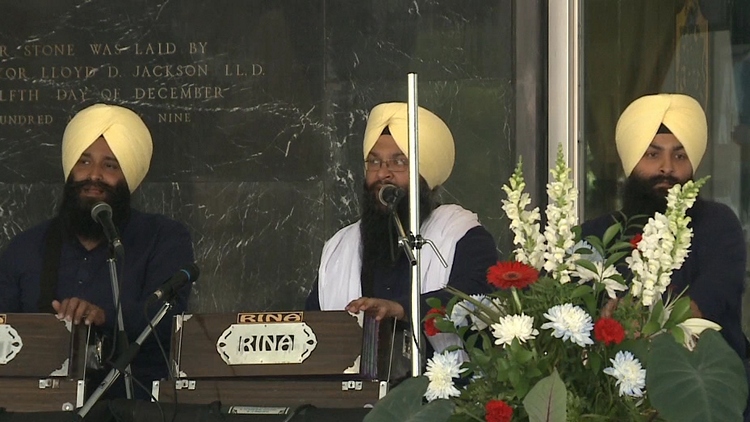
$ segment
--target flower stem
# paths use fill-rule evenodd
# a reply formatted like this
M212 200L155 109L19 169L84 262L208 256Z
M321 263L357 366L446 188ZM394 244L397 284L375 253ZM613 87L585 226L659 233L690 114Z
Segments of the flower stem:
M511 288L512 296L513 296L517 311L517 313L521 313L522 312L522 308L519 296L518 297L517 289L514 287Z

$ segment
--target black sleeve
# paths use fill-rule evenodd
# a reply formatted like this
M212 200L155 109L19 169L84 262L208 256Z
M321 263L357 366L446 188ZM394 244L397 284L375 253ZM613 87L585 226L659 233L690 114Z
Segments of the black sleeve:
M316 276L312 289L308 295L306 299L304 310L309 311L321 311L320 306L318 288L318 279Z

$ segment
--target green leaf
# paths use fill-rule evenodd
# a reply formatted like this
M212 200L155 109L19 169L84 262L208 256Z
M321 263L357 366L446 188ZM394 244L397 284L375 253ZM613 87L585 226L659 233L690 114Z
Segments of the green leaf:
M642 335L649 336L655 333L661 329L661 326L658 321L653 320L649 320L644 326L642 331Z
M436 297L430 297L426 299L426 302L431 308L438 309L442 308L442 303L440 299Z
M612 241L616 235L622 231L622 227L620 223L612 224L605 232L602 238L602 242L604 246L608 245Z
M364 418L363 422L390 422L394 421L415 422L446 422L453 411L453 404L448 400L435 400L423 406L422 399L429 382L425 376L407 379L392 390L382 399L378 401L371 411Z
M590 353L587 358L588 358L588 365L594 373L599 374L602 369L602 356L597 353Z
M663 301L659 300L654 304L651 313L649 317L649 322L653 321L661 327L660 321L662 317L664 310L664 305ZM651 334L650 332L645 335Z
M596 267L591 261L583 259L575 260L575 264L580 266L598 275L598 271Z
M743 363L736 353L715 330L706 330L701 336L694 351L690 352L679 344L669 335L661 335L653 340L649 358L646 382L651 403L667 421L698 422L740 421L746 404L748 389L746 374Z
M613 265L617 263L623 258L631 254L631 251L624 251L620 252L617 252L610 255L606 260L604 266L605 268L609 266Z
M692 311L690 307L690 297L684 296L676 301L674 305L671 313L668 320L665 324L665 328L670 329L678 324L683 322L688 318L692 316Z
M614 245L609 248L609 251L614 252L620 250L625 250L629 252L627 253L632 253L633 246L630 242L620 241L621 242L616 242Z
M529 422L565 422L567 417L566 407L567 399L567 392L565 386L556 369L555 369L551 375L542 379L535 384L523 400L524 408L529 416Z

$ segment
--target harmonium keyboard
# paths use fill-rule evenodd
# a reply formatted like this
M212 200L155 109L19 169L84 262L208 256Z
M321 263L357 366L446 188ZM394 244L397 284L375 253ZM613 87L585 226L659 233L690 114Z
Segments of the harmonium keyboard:
M58 319L54 314L0 314L0 408L14 412L41 411L72 411L84 404L85 385L84 374L89 327L85 325L77 325Z
M354 314L344 311L316 311L312 312L280 312L213 314L186 314L174 316L171 353L173 379L153 383L152 395L160 401L197 404L219 402L233 413L273 413L304 405L329 408L370 407L387 392L389 381L408 376L410 367L408 348L410 344L392 320L377 321L363 313Z

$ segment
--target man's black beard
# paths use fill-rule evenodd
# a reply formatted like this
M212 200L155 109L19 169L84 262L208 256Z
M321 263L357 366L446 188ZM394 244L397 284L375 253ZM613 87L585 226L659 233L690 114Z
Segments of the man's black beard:
M363 296L372 296L373 275L377 268L392 268L403 254L403 252L398 245L398 232L388 211L384 209L376 196L381 184L376 184L370 190L365 183L364 188L360 229L362 244L362 264L361 275L363 291ZM434 198L434 194L423 180L420 186L420 222L424 221L438 205ZM404 230L408 235L410 229L408 196L397 204L396 212L402 223Z
M648 217L652 217L656 212L665 213L667 206L667 197L668 189L664 188L655 189L655 185L665 182L672 184L683 184L688 180L682 181L672 176L657 176L646 179L631 173L625 183L623 193L623 205L622 212L626 218L631 219L631 223L642 225L646 222ZM637 216L644 217L633 220L632 219Z
M64 187L63 196L58 212L58 216L66 233L95 241L103 240L105 236L101 225L91 217L91 209L99 200L91 198L82 197L81 192L88 187L94 187L105 192L104 202L108 203L112 208L112 216L113 222L117 228L130 217L130 203L131 195L126 183L119 183L114 188L100 181L85 180L76 182L69 178Z

